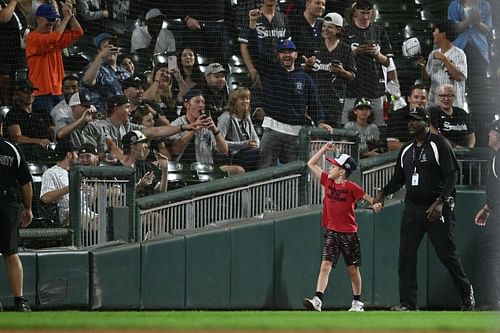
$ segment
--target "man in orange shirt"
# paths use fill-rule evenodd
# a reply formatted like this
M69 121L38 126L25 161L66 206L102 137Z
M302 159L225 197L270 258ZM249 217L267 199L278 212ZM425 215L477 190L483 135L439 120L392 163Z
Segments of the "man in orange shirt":
M74 41L83 36L83 31L80 25L76 19L73 12L73 7L70 0L66 0L62 7L62 19L50 4L43 4L39 6L36 12L36 29L28 34L26 44L26 55L28 67L29 78L39 90L35 94L34 106L38 109L49 113L52 108L63 99L62 92L62 80L65 76L61 50L66 48ZM71 30L64 30L69 22Z

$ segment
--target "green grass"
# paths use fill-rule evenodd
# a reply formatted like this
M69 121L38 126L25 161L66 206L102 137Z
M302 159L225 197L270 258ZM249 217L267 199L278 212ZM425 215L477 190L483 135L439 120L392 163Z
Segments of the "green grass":
M304 311L147 311L137 312L121 311L113 312L51 311L47 312L18 313L6 312L0 314L0 329L145 329L165 329L248 330L294 330L308 332L316 330L330 331L338 330L387 331L393 330L416 331L430 330L448 332L472 331L483 332L500 332L500 312L448 312L444 311L436 312L425 311L408 313L397 313L386 311L370 311L363 313L350 313L343 311L308 312Z

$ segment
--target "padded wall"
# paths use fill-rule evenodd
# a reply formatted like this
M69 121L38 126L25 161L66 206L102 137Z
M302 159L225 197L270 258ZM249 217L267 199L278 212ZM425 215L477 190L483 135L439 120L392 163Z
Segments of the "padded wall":
M37 253L37 305L41 308L68 307L89 307L89 253L86 251L43 251Z
M141 308L148 309L157 309L161 308L170 309L182 309L185 307L186 279L186 248L184 236L178 236L144 242L142 245L141 276Z
M90 270L92 274L91 281L91 297L90 304L93 309L136 309L140 307L141 284L140 270L141 260L141 243L123 245L94 249L90 251Z

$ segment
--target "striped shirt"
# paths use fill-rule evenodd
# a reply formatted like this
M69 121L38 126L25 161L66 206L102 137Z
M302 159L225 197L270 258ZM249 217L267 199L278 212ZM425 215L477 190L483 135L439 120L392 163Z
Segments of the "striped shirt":
M467 61L464 51L454 46L444 53L444 54L457 68L462 74L464 78L460 81L457 81L451 78L446 67L443 62L433 57L433 53L437 51L441 52L441 49L436 49L429 54L426 67L426 71L430 78L430 86L428 98L428 106L438 106L437 95L438 88L443 84L450 84L454 86L455 96L453 106L464 108L465 100L465 82L467 78Z

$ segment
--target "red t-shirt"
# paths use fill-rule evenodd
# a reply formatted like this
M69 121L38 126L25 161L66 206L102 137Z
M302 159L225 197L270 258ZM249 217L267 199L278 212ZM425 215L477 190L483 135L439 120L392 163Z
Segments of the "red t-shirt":
M322 172L321 177L321 184L325 189L325 194L323 202L322 226L327 229L339 232L352 233L357 232L358 227L355 219L355 215L354 211L356 203L364 196L365 192L360 186L353 182L347 181L342 184L337 184L332 180L328 178L328 174L326 172Z

